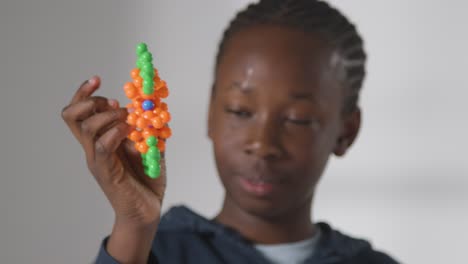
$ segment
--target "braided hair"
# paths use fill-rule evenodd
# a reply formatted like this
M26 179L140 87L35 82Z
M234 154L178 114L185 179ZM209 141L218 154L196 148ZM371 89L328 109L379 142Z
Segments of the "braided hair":
M240 11L231 22L223 34L218 50L216 58L216 69L222 57L227 43L235 33L250 27L258 25L275 25L288 27L318 34L334 48L340 57L340 69L342 73L340 76L344 85L347 90L343 111L348 113L354 111L357 107L359 96L359 92L362 86L365 75L365 69L366 55L363 45L363 40L360 36L355 27L345 16L336 9L323 1L317 0L260 0L259 2L251 4L245 9Z

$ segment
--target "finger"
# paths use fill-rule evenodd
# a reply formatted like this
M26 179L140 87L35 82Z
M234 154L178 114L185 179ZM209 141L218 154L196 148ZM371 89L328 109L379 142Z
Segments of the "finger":
M100 96L95 96L68 106L64 108L62 114L65 120L74 122L78 121L82 121L97 113L106 111L113 108L109 104L108 99L104 97Z
M78 89L74 95L70 103L70 105L71 105L85 99L90 96L99 88L100 84L100 78L97 76L93 76L93 77L83 83Z
M136 149L134 145L135 143L129 139L128 138L128 137L123 140L121 144L117 150L117 153L121 159L124 165L125 166L131 170L136 176L136 180L140 181L143 185L143 183L140 178L139 175L144 175L144 168L143 168L141 155ZM131 131L134 128L130 128Z
M98 171L100 172L93 175L98 176L97 180L100 181L113 182L122 180L126 170L122 162L122 160L117 153L119 149L118 147L123 139L125 139L126 131L128 129L128 125L124 123L118 123L103 135L96 141L95 148L96 155L93 161L88 161L89 168L93 171Z
M121 109L114 109L104 112L96 114L90 117L81 123L80 130L80 135L82 139L82 143L85 149L88 154L90 159L93 160L94 158L91 153L94 153L95 144L95 140L105 134L109 131L115 128L118 123L125 123L127 113L125 109L119 108Z
M122 122L126 122L127 117L128 113L126 109L124 108L118 108L114 110L117 111L118 111L120 116L119 117L118 119L106 126L100 129L99 130L96 134L96 137L99 137L108 130L116 124L114 123Z
M72 105L65 107L62 111L62 117L71 130L75 137L80 141L80 125L82 121L97 113L106 111L110 109L107 98L96 96L83 101L78 102Z
M103 164L109 168L107 169L113 169L109 166L113 164L108 162L111 155L115 154L116 150L127 136L128 132L130 131L130 127L124 122L120 122L107 131L101 136L96 141L94 145L95 157L94 162Z

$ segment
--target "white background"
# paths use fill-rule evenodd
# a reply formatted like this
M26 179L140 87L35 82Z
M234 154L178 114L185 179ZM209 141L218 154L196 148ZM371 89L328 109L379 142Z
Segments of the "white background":
M168 152L169 184L164 209L182 202L209 218L219 210L223 192L215 172L211 149L205 130L207 104L215 53L222 31L237 10L248 2L239 0L105 1L1 0L0 5L0 169L0 263L84 263L92 261L103 238L110 232L113 221L112 210L86 167L82 151L61 120L60 112L81 82L95 74L102 76L103 84L99 94L126 102L121 86L127 81L135 60L134 47L140 41L148 42L161 75L169 83L171 92L169 106L173 116L173 133ZM350 234L371 240L376 247L389 253L404 263L467 263L466 253L468 232L468 158L467 90L468 2L460 0L441 1L405 0L382 1L374 0L333 0L334 4L356 22L365 40L369 55L368 76L362 93L363 127L357 143L344 159L332 159L319 188L315 203L314 219L327 221L337 228Z

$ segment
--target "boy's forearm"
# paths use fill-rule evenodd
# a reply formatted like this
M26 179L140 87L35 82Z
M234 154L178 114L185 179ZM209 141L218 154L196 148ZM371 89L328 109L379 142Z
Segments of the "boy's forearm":
M151 250L152 242L155 236L157 228L157 224L143 227L132 227L115 223L113 229L113 230L106 247L107 252L116 260L120 263L123 264L131 263L146 264Z

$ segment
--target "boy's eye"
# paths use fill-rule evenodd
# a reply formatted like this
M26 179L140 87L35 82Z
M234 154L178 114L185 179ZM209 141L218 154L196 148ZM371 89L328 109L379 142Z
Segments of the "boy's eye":
M229 107L225 108L225 111L228 113L241 118L248 118L252 116L251 112L244 110L240 109L228 108Z
M288 122L299 125L308 125L312 122L310 120L306 120L294 119L288 119Z
M309 119L294 119L291 118L287 119L287 123L288 122L295 125L304 126L311 126L315 124L316 122L315 120Z

